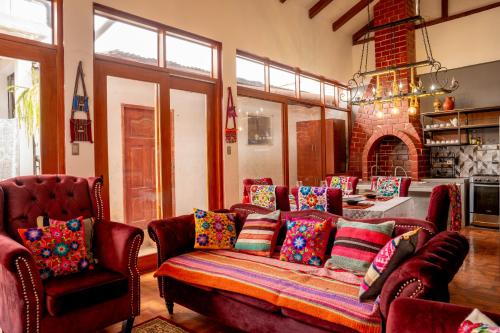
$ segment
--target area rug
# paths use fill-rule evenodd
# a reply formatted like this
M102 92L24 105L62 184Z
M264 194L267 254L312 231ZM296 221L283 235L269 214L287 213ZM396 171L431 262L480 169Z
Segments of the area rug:
M139 324L133 328L133 333L188 333L190 332L178 326L174 323L160 316L157 317L140 324Z

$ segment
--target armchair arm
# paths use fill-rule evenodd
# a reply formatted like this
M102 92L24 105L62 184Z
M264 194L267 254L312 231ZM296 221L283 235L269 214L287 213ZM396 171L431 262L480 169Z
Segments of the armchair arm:
M88 180L89 191L93 210L95 216L98 221L104 218L104 210L103 206L102 193L101 194L103 184L103 180L102 176L100 177L90 177L86 180Z
M148 232L152 240L156 243L158 251L158 267L165 261L170 258L193 250L195 239L195 231L194 218L192 214L188 215L153 221L148 226Z
M139 249L143 241L144 233L141 229L121 223L112 222L103 220L96 222L94 227L95 241L94 245L95 249L95 256L99 261L99 265L123 274L129 276L135 274L134 270L136 269Z
M23 246L4 234L0 234L0 279L0 327L7 332L37 332L42 314L43 294L43 287L38 269L30 252Z
M390 275L383 286L380 297L380 308L384 317L387 318L390 306L393 300L399 297L404 297L428 299L448 302L449 298L448 285L461 266L469 250L469 244L465 237L456 232L449 232L445 231L440 233L431 239L409 259L405 262Z

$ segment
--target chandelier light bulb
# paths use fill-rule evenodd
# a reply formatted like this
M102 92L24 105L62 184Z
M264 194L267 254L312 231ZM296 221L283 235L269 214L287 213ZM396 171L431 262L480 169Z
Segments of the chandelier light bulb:
M403 88L403 84L400 80L399 87L399 89L402 89Z
M415 115L417 111L417 110L414 106L410 106L408 109L409 114L411 115Z
M430 88L431 91L434 91L435 90L435 86L433 83Z
M380 119L383 117L383 112L379 110L376 112L376 117Z
M397 106L395 106L391 109L391 113L394 115L395 115L399 114L400 110Z

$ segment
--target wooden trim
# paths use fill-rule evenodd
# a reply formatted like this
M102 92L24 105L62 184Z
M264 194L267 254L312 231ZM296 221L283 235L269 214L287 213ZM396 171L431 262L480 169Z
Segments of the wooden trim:
M57 37L55 38L56 46L56 58L57 80L56 78L57 86L57 132L58 136L57 143L58 157L57 159L59 172L63 174L65 173L65 110L64 79L64 47L63 14L63 0L53 0L53 2L55 17L53 17L54 27L54 32Z
M441 0L441 17L444 18L449 16L449 7L448 0ZM417 14L419 14L418 12Z
M332 26L333 31L337 31L338 30L345 24L355 16L368 5L374 0L361 0L357 3L333 23Z
M500 1L491 4L480 7L470 10L456 14L428 21L425 24L427 27L438 24L450 21L468 16L499 7L500 7ZM423 27L425 25L423 24L419 24L415 26L415 29L419 29Z
M323 105L321 108L321 124L320 122L321 128L321 136L320 140L321 148L321 174L322 179L325 179L326 175L326 109Z
M289 173L289 151L288 128L288 103L282 103L282 157L283 177L283 181L284 185L290 188Z
M157 253L152 253L152 254L141 256L138 257L138 269L140 273L141 274L145 274L154 271L158 268Z
M485 11L500 7L500 2L496 2L494 3L477 8L456 14L447 16L446 17L442 17L428 21L425 24L427 27L447 22L457 19L465 17ZM366 39L358 40L354 41L354 35L353 38L353 45L357 45L369 42L375 39L372 37ZM415 25L415 29L420 29L424 27L424 23Z
M318 14L332 2L334 1L332 0L320 0L314 4L309 10L309 18L311 18L311 19Z

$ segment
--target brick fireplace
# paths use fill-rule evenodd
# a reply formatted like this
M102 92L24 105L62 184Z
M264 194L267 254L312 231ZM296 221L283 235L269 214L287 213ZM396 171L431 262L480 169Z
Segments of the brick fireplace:
M403 167L409 176L416 180L426 176L428 172L428 150L424 149L419 112L415 115L410 115L407 110L409 105L403 101L398 113L394 114L392 110L392 105L385 103L382 108L383 117L378 117L373 105L362 106L354 111L352 134L352 139L350 143L350 154L349 173L367 179L372 175L393 175L395 166ZM395 65L410 63L415 61L415 33L411 24L376 31L374 36L375 52L375 63L377 69ZM415 15L415 5L413 0L381 0L374 6L374 25L385 24ZM408 88L410 75L409 71L403 71L398 75L397 82L402 84L402 89L405 93ZM386 90L390 90L394 77L390 74L380 77L382 85ZM374 79L366 91L365 94L370 94L374 83ZM374 166L378 158L378 171ZM403 175L403 171L399 171L397 175ZM394 52L394 42L396 47Z

